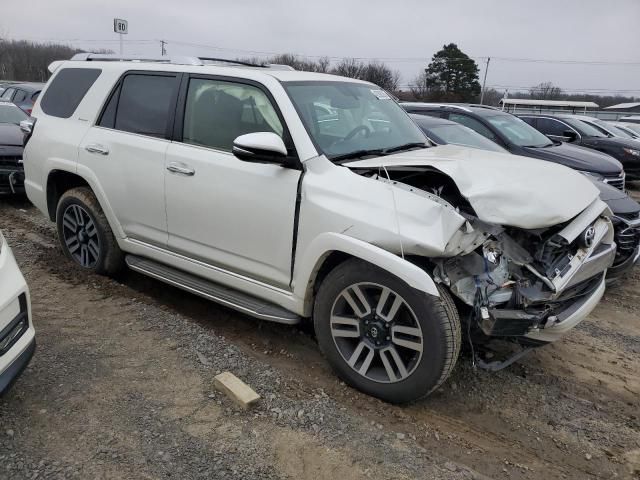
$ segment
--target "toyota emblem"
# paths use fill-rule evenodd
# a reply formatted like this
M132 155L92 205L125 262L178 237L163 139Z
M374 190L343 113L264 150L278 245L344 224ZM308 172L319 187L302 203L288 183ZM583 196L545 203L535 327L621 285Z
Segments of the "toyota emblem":
M593 245L595 238L595 236L596 232L594 227L590 225L590 227L586 229L583 233L582 238L582 243L584 248L589 248Z

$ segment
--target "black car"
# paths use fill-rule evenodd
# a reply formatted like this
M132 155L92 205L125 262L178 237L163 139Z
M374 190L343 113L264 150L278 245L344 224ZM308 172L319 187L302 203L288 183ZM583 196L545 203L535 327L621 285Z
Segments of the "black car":
M410 113L434 116L450 120L466 126L498 144L513 154L554 162L592 175L622 190L624 189L624 174L622 164L608 155L596 152L590 149L578 147L550 139L522 120L515 116L492 107L478 105L460 104L400 103L402 107Z
M640 179L640 144L637 140L620 138L609 135L596 127L574 116L565 114L522 114L518 116L537 130L553 139L578 145L602 152L612 156L621 162L629 178Z
M7 194L24 194L24 173L22 161L23 145L23 133L20 129L19 125L21 121L30 119L25 113L14 104L0 101L0 195Z
M442 118L445 111L441 105L435 110L426 110L421 114L409 114L430 140L437 144L455 144L477 148L484 148L473 134L484 132L484 137L492 138L495 143L486 150L496 151L496 147L506 153L509 152L496 144L508 145L507 141L518 131L523 136L529 133L532 139L537 139L541 144L546 138L546 146L535 147L524 146L519 149L512 145L513 153L555 162L578 169L589 176L600 191L600 198L607 203L614 214L615 240L618 246L614 263L607 273L607 279L612 280L618 278L632 268L640 256L640 205L624 193L624 177L610 177L611 186L602 181L606 177L602 172L609 165L614 165L620 168L619 163L606 155L602 155L584 148L575 147L554 143L521 121L511 123L509 118L514 116L488 107L463 106L467 111L479 109L489 113L486 117L497 116L490 125L485 124L486 120L477 119L469 115L450 115L456 121L462 118L461 124L471 128L475 126L474 130L460 126L456 131L450 128L451 121ZM494 130L496 124L503 128L507 125L515 125L514 130L504 134L506 139L498 142L498 135L503 135L498 129ZM594 158L596 162L601 159L604 165L591 169L585 159ZM581 158L570 158L570 161L559 161L576 154L586 154ZM431 117L431 112L435 113L435 117ZM407 104L402 104L408 111ZM417 104L421 106L430 104Z
M39 95L44 87L45 83L17 83L8 85L7 86L0 96L0 100L14 103L30 116L34 104Z
M444 119L425 115L409 114L412 119L428 137L430 141L436 145L452 144L502 153L508 153L506 150L490 140L467 127L458 123Z

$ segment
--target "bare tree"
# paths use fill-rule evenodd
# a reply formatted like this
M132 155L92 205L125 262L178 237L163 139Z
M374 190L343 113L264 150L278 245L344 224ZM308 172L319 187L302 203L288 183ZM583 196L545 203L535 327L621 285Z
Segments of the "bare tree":
M368 81L377 85L390 92L395 92L398 88L400 76L399 72L391 69L382 62L374 61L365 63L353 58L345 58L332 69L330 73L334 74Z
M409 86L410 91L414 100L421 101L428 101L431 91L428 85L428 81L426 72L422 71L413 81Z
M543 82L529 89L529 96L531 99L542 100L557 100L563 96L563 92L561 88L554 86L552 82Z
M75 54L84 51L66 45L50 43L43 44L24 41L7 40L0 38L0 78L8 80L44 82L49 76L48 66L54 61L68 59ZM103 49L91 53L112 53L112 51Z

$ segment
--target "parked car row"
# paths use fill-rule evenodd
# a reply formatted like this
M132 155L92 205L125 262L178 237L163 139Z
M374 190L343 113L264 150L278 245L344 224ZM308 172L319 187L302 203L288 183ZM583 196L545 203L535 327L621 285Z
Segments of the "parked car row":
M44 86L42 83L19 83L17 84L11 84L7 86L0 96L0 101L12 102L29 115L31 114L33 106Z
M547 124L542 122L546 117L523 115L519 118L513 115L487 106L469 105L452 105L417 103L402 103L403 108L410 113L428 137L432 137L433 121L425 119L432 116L441 120L445 118L466 126L478 134L505 148L512 153L561 164L579 171L592 179L600 191L600 199L607 203L613 213L612 220L614 224L617 249L616 257L607 274L608 279L613 280L626 274L637 262L640 255L640 205L624 193L625 173L620 162L605 153L560 142L557 138L566 138L562 136L544 135L534 127ZM572 115L572 123L580 121ZM437 143L460 143L460 141L448 142Z
M594 309L606 289L606 276L615 273L617 231L612 221L633 203L624 193L624 174L619 161L593 151L554 142L517 117L482 107L414 104L401 106L419 115L434 114L436 122L418 121L421 130L394 99L371 83L330 75L194 58L132 58L86 53L50 66L53 74L33 108L32 119L22 122L27 196L57 227L62 251L79 268L109 276L126 267L260 319L290 324L312 321L320 348L339 376L357 389L391 402L407 402L429 394L446 380L457 361L463 334L475 343L503 339L531 349L556 341L582 321ZM461 123L481 135L457 127Z

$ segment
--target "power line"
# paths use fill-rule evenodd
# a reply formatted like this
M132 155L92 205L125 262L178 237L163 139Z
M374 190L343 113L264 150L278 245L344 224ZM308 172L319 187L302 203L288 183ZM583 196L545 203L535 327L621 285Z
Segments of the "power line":
M512 57L501 57L491 56L492 61L530 63L541 63L575 65L608 66L640 66L640 62L626 61L575 60L526 58ZM433 59L429 57L379 57L357 56L343 56L310 54L290 53L294 56L305 58L327 58L331 60L339 60L350 59L370 61L378 61L391 63L400 62L422 62L429 63ZM284 52L231 48L208 44L173 40L165 40L166 44L172 44L204 48L220 51L234 52L258 56L269 55L280 55ZM11 38L15 40L21 40L25 39L64 42L78 42L89 43L98 42L111 43L119 41L114 39L51 38L35 37L25 37L21 38ZM449 57L447 61L458 61L462 62L471 60L486 61L489 56L470 56L466 57ZM159 39L137 39L135 40L127 40L126 43L158 43Z

